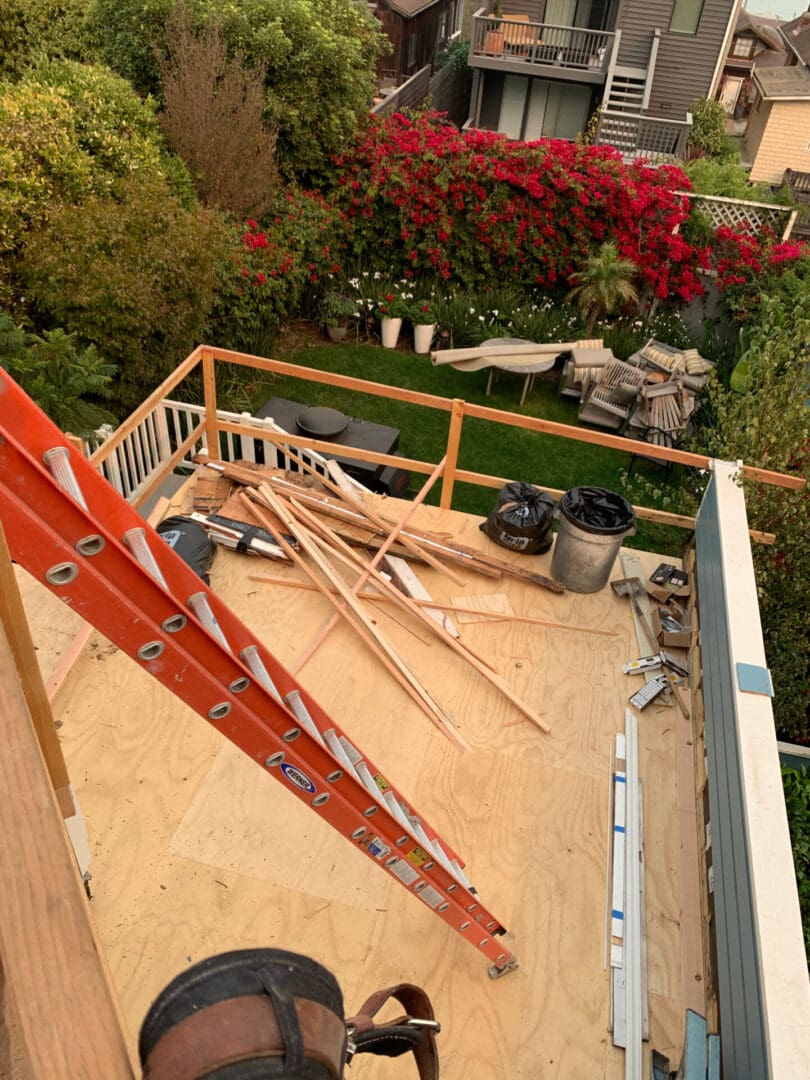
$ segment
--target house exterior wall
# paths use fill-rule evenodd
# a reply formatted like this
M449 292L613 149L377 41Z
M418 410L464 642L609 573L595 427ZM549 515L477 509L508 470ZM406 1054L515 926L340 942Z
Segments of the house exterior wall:
M441 0L435 4L411 18L405 18L382 3L377 4L376 15L392 45L392 53L381 58L378 64L378 80L393 77L397 85L426 65L434 66L439 48L446 42L439 35L446 13L449 12L446 24L448 36L453 33L452 15L455 10L454 0Z
M736 18L735 0L705 0L696 34L672 33L669 28L675 0L623 0L617 19L617 26L622 32L618 61L620 65L647 67L654 28L660 29L661 37L648 110L649 114L682 120L695 98L710 96L712 85L732 15Z
M746 141L752 162L750 180L775 184L781 183L784 171L788 168L801 172L810 172L810 100L769 102L760 100L752 112L746 135Z

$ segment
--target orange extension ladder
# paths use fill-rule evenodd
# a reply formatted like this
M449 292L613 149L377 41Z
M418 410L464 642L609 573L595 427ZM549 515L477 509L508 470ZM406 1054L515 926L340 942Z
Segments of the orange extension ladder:
M491 961L489 973L494 979L517 966L515 956L499 942L506 929L481 903L466 876L460 858L265 647L86 460L4 370L0 369L0 518L15 560L281 783Z

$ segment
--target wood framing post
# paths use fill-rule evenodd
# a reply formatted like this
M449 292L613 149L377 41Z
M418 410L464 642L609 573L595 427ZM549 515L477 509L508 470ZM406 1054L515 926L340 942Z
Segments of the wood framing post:
M4 531L0 521L0 623L5 630L27 706L62 815L67 819L75 814L67 768L57 734L49 701L43 681Z
M451 509L461 433L464 418L465 402L461 399L454 399L451 413L445 457L446 461L442 482L440 505L441 509Z
M220 460L219 435L217 416L216 382L215 377L215 361L213 352L210 348L202 347L200 351L202 364L205 411L205 426L208 456L213 460Z
M3 868L3 899L0 914L0 1075L15 1080L76 1080L133 1080L136 1074L114 992L88 917L85 897L19 679L14 651L4 628L0 624L0 792L0 864Z

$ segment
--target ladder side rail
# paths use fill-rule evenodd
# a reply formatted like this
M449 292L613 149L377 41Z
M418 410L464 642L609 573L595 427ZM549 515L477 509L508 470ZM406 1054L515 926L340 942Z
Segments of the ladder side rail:
M121 538L132 528L146 529L152 554L176 604L180 603L184 614L188 617L187 598L202 591L236 657L244 648L255 645L273 681L283 697L292 691L299 691L306 706L321 731L334 727L339 735L348 738L372 773L385 777L385 772L368 757L298 682L295 678L216 594L206 587L200 578L174 552L125 499L113 497L108 482L66 440L62 432L42 413L40 424L34 425L24 419L36 407L18 386L6 375L9 384L6 389L0 381L0 397L9 407L3 410L0 431L4 427L13 438L26 437L25 449L36 460L30 464L50 483L54 483L50 474L39 462L46 451L57 445L67 445L73 471L89 507L97 507L114 542L121 548ZM417 815L430 839L440 839L450 858L465 866L465 862L421 815ZM91 514L85 535L100 531ZM412 808L412 803L391 784L397 798ZM47 521L46 498L41 517ZM128 560L132 558L128 549L120 548ZM158 624L171 613L165 613L157 620ZM132 560L140 573L142 567ZM5 375L0 369L0 380Z
M370 804L367 788L348 773L336 768L334 758L256 681L245 677L248 670L189 614L185 626L173 635L162 632L162 622L178 613L175 598L145 572L112 535L106 534L104 547L90 558L79 558L80 570L62 585L46 577L51 569L76 560L76 544L94 524L92 517L60 490L48 474L31 460L28 471L17 443L6 437L0 451L4 478L12 467L25 496L0 480L0 516L6 524L15 558L130 656L244 751L286 786L375 862L416 895L499 967L511 958L496 939L505 928L424 849L417 837L404 833L401 824L376 802ZM44 522L42 499L59 500L59 533ZM153 659L144 650L156 642L163 646ZM231 689L241 681L250 683L241 693ZM128 597L134 590L139 595L137 604ZM132 626L138 626L138 640L133 640Z
M151 625L155 628L177 611L177 600L148 575L115 537L137 523L139 528L143 523L123 500L111 498L108 484L74 451L72 457L85 497L94 503L91 488L100 497L105 516L111 519L115 533L104 536L105 546L91 559L79 560L88 576L95 577L94 588L75 588L69 583L52 588L59 594L68 595L76 610L84 614L112 639L120 642L125 651L137 657L137 650L128 639L128 622L121 625L116 620L121 610L122 592L108 582L130 579L130 589L140 600L128 611L132 621L137 623L150 614L140 599L148 595L151 605L158 604L151 616ZM37 576L42 578L47 569L42 561L35 566L34 554L27 537L27 532L41 533L48 540L51 549L45 561L58 562L57 554L67 555L66 563L77 558L71 544L98 531L99 524L60 489L48 471L25 450L15 445L10 433L0 449L8 467L3 472L4 480L10 481L3 490L6 506L11 505L16 554ZM227 684L245 678L247 669L224 649L197 623L193 616L185 612L189 625L196 628L194 652L182 661L181 671L191 666L205 674L226 664L234 666L229 673L236 677ZM171 566L175 576L180 578L180 594L201 590L201 581L164 543L155 544L165 569ZM64 439L54 426L40 413L40 423L32 426L29 416L15 426L24 428L40 457L49 443L64 445ZM262 688L254 684L248 698L232 698L242 710L251 695L260 694L262 716L269 711L289 730L292 715L274 702ZM226 622L232 644L237 647L243 643L254 644L247 628L209 593L210 598L218 607ZM441 868L432 868L430 886L435 885L438 875L440 885L447 888L450 915L445 918L452 925L458 900L451 902L448 895L458 887ZM274 668L280 687L299 689L290 675L267 653L268 669ZM496 933L503 928L475 902L473 906L488 933ZM20 406L27 404L28 413L35 408L10 380L1 389L9 403L9 387L14 385ZM42 524L51 518L54 502L58 507L59 533ZM186 694L194 693L185 680L181 688L171 679L164 679L186 701ZM306 700L322 723L329 724L329 718L306 693ZM97 570L108 561L115 562L115 574L100 578ZM212 710L211 702L188 702L205 715ZM265 740L259 755L265 752L267 726L260 718L254 717ZM388 819L388 829L395 828L396 836L389 839L402 841L400 824ZM161 678L162 667L156 660L147 662L152 673ZM176 636L163 634L165 646L177 647ZM365 811L369 809L367 792L360 786L360 793ZM478 947L500 963L500 949L495 956L479 943ZM213 648L213 653L201 667L197 660ZM20 409L7 411L17 420L25 413ZM96 591L108 594L101 603L95 600ZM310 737L306 736L315 746L318 754L326 754ZM471 939L477 935L474 927L465 935ZM225 733L234 738L234 724ZM221 696L224 689L216 683L217 690ZM12 490L16 481L19 490L15 494ZM383 819L390 817L383 810Z

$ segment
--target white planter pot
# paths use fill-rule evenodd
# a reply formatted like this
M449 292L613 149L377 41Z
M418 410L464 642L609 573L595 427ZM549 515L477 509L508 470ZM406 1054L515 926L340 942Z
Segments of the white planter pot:
M425 354L429 353L433 340L435 334L436 324L414 324L414 351L418 354Z
M348 331L348 327L333 325L327 325L326 328L328 336L332 342L339 342L344 339Z
M387 348L395 348L398 340L402 324L402 318L384 318L381 319L381 327L382 345Z

